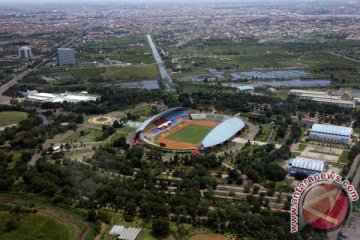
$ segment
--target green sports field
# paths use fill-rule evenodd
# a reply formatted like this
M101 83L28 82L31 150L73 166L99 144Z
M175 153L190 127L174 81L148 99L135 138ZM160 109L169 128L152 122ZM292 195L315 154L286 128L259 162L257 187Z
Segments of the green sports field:
M13 230L0 233L0 240L30 240L34 239L53 240L66 240L70 239L70 229L67 225L57 221L57 220L42 215L27 213L21 213L17 215L18 220L19 218L19 223L17 227ZM1 229L5 229L4 228L8 220L15 216L4 212L0 212L1 219L0 224Z
M21 121L26 119L28 115L26 112L12 111L3 111L5 112L0 112L0 126L5 126L13 124L16 124L20 122Z
M169 140L178 141L189 143L196 144L202 141L207 134L214 128L209 126L204 126L192 124L191 124L182 128L168 136L165 139Z

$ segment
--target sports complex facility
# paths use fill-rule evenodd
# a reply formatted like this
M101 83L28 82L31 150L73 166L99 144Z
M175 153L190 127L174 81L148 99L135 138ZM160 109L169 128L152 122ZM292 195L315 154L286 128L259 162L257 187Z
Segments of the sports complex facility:
M231 117L222 115L197 113L195 114L188 113L185 108L179 107L175 108L171 108L152 117L143 122L136 130L136 134L135 141L166 150L175 150L184 151L197 149L200 150L208 150L224 144L240 133L245 126L244 122L239 117Z

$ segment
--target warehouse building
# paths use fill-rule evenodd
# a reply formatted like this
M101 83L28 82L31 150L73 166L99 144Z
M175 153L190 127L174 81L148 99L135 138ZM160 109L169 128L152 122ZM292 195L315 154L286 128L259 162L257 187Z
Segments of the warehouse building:
M137 228L131 228L133 227L127 228L123 227L125 226L114 225L109 232L109 233L114 239L123 240L134 240L137 238L141 231L141 229Z
M309 100L317 102L321 104L335 105L336 106L343 108L355 108L355 103L354 101L342 100L341 97L337 96L328 95L326 92L316 91L303 90L291 89L289 92L290 95L294 95L299 97L302 100Z
M325 92L317 91L313 91L296 89L292 89L289 91L289 95L293 95L297 96L302 100L309 100L320 103L324 104L333 105L343 108L355 108L355 102L353 101L341 100L341 97L337 96L333 96L329 95Z
M247 86L243 85L245 86L238 86L237 89L237 93L253 93L255 89L254 88L253 86Z
M318 91L305 90L295 89L291 89L289 92L290 95L294 95L299 96L306 94L309 94L317 96L323 96L328 94L326 92Z
M345 144L351 144L351 140L353 131L353 129L349 127L340 126L325 124L313 124L312 128L309 131L309 135L310 139L321 141L336 143Z
M76 103L81 102L96 101L98 97L96 96L88 95L88 94L84 92L79 94L65 93L60 94L46 93L39 93L36 91L29 91L24 94L25 96L25 101L31 102L46 103L44 102L57 103L64 103L62 102Z
M290 166L289 173L292 175L299 174L303 174L312 175L318 173L324 172L326 169L326 164L324 161L306 158L301 157L297 157L289 160L288 162Z

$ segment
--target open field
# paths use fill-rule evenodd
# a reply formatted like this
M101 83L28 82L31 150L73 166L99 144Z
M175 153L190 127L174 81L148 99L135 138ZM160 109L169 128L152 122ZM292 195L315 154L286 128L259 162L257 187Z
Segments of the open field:
M85 43L82 43L75 48L79 52L77 55L77 59L81 62L93 62L91 61L103 62L107 58L114 60L118 60L124 63L153 63L153 58L151 52L144 35L130 35L128 36L116 37L93 41L89 41Z
M12 111L3 111L5 112L0 112L0 126L5 126L13 124L17 124L21 121L26 119L28 115L26 112Z
M20 220L19 227L14 231L7 232L0 235L0 240L29 240L33 239L56 240L66 240L70 239L70 230L68 226L60 222L43 215L37 214L26 213L16 215ZM2 212L0 213L1 217L0 223L3 228L7 221L9 221L12 217L12 215L7 213Z
M196 234L190 237L189 240L229 240L231 239L224 236L224 235L212 233L206 233L204 234Z
M155 65L146 65L142 66L133 66L125 67L111 68L107 68L105 73L104 74L104 78L106 81L115 82L133 82L143 80L148 80L157 79L159 78L159 74L158 69Z
M195 124L189 124L178 130L179 131L174 132L165 138L165 139L175 141L185 142L195 144L200 143L204 138L204 137L214 128L210 126L206 126Z
M19 220L19 224L17 229L0 234L0 240L31 240L35 239L52 240L76 240L80 238L85 228L85 221L84 223L82 214L73 209L64 209L54 206L41 197L33 196L28 196L26 197L19 194L1 193L0 196L0 204L9 207L20 206L28 210L30 205L32 210L36 210L36 213L25 213L21 211L17 214L8 212L6 207L0 213L0 229L3 229L9 219L14 218Z
M69 143L82 142L86 143L87 142L96 142L96 139L102 135L102 131L101 130L93 129L86 129L84 130L84 134L82 137L80 132L77 132L72 135L64 140L63 143Z

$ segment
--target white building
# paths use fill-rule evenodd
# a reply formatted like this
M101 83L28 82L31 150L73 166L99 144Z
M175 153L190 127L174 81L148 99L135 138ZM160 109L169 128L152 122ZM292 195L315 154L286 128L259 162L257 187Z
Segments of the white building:
M32 56L32 52L30 47L24 46L22 47L20 47L18 51L19 53L19 57L22 58L31 58Z
M303 90L291 89L289 92L290 95L294 95L298 96L301 100L309 100L317 102L322 104L335 105L342 108L355 108L356 105L354 101L342 100L341 97L337 96L328 95L326 92L316 91Z
M312 128L309 131L309 136L310 138L315 140L328 142L344 144L351 144L351 139L353 131L353 129L349 127L340 126L325 124L313 124Z
M39 93L36 91L28 91L25 98L25 101L34 102L45 103L43 102L60 103L67 102L71 103L86 102L91 101L95 101L99 98L96 96L94 96L82 93L83 94L77 94L65 93L61 94L45 93Z
M57 53L58 65L74 65L75 63L75 54L74 49L68 48L58 48Z
M137 238L141 231L141 229L137 228L125 228L124 226L114 225L109 232L109 233L113 238L121 240L134 240Z

